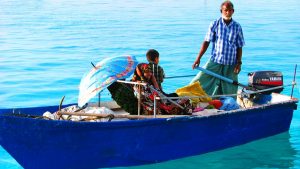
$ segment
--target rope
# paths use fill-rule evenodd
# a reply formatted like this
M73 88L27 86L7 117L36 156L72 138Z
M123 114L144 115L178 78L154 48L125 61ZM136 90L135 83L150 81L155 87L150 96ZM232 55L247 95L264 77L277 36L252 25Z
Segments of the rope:
M186 77L193 77L197 75L183 75L181 76L173 76L165 77L165 79L179 78Z
M242 92L241 94L233 94L217 95L201 96L188 96L176 97L172 97L160 98L162 99L166 99L166 98L170 99L174 99L187 98L187 99L194 98L205 98L209 97L212 98L216 98L226 96L232 96L245 95L246 92L248 95L262 93L267 91L271 91L272 90L281 88L285 87L292 86L291 84L289 85L279 86L266 89L261 90L253 91Z

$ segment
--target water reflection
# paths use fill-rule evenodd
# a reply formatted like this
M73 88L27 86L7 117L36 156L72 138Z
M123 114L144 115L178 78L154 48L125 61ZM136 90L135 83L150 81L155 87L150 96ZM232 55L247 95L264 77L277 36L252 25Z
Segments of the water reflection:
M137 167L130 167L133 168L144 168L142 169L159 168L167 169L176 168L195 169L195 168L224 169L237 169L244 168L242 169L265 168L291 168L295 167L295 160L297 160L297 151L291 146L290 139L291 135L287 132L271 137L253 142L240 146L206 154L183 159L166 162L158 164L148 165ZM196 146L202 146L200 145L193 145Z

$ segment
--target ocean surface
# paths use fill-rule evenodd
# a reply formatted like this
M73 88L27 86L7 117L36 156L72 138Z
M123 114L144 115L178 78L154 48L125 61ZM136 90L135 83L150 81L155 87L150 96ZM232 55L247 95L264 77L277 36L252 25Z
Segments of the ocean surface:
M66 96L64 104L77 102L78 86L81 78L91 67L91 62L96 63L107 57L130 54L136 56L141 63L146 61L145 54L148 49L153 48L158 50L160 54L160 65L164 67L167 76L192 75L198 71L190 69L196 57L210 22L220 16L219 6L222 1L218 0L187 0L183 1L169 0L123 0L117 1L101 0L0 0L0 108L13 107L28 107L50 105L58 105L62 96ZM249 72L264 70L272 70L281 71L284 76L284 85L292 84L295 64L300 64L300 25L299 0L271 0L267 1L255 0L246 0L240 1L234 0L235 12L233 18L241 24L243 29L246 45L243 49L243 59L242 70L239 76L240 83L247 83ZM134 167L129 168L162 168L167 169L180 168L239 169L300 168L300 110L296 110L293 119L289 132L228 149L197 156L157 164ZM0 169L17 169L22 168L0 145ZM167 92L171 92L178 88L188 84L192 77L176 79L166 79L162 86ZM105 90L101 95L101 100L110 100L109 92ZM299 84L295 86L293 96L300 98ZM210 48L201 61L202 66L209 57ZM291 87L286 87L282 93L291 95ZM300 72L298 67L296 80L300 83Z

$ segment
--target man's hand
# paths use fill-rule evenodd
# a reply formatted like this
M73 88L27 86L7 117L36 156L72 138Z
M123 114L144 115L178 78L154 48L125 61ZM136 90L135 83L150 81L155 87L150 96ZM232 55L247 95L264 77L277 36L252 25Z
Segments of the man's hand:
M194 68L199 67L200 63L200 60L196 60L192 66L192 69L196 69Z
M234 69L234 73L239 74L241 70L241 64L236 64Z

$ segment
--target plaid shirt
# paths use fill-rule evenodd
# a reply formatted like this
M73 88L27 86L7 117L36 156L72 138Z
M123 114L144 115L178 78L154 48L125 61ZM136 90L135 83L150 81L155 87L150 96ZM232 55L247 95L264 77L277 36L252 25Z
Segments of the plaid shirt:
M240 25L240 24L233 20L232 20L228 26L225 23L221 17L220 19L213 21L210 25L207 33L205 37L205 41L209 42L213 42L211 57L211 60L216 63L226 65L232 65L236 64L237 60L236 58L237 54L237 48L242 48L245 44L242 29Z
M149 63L150 67L150 68L154 75L159 86L161 87L161 83L162 83L165 77L165 75L164 71L162 67L154 63L149 62L151 63Z

